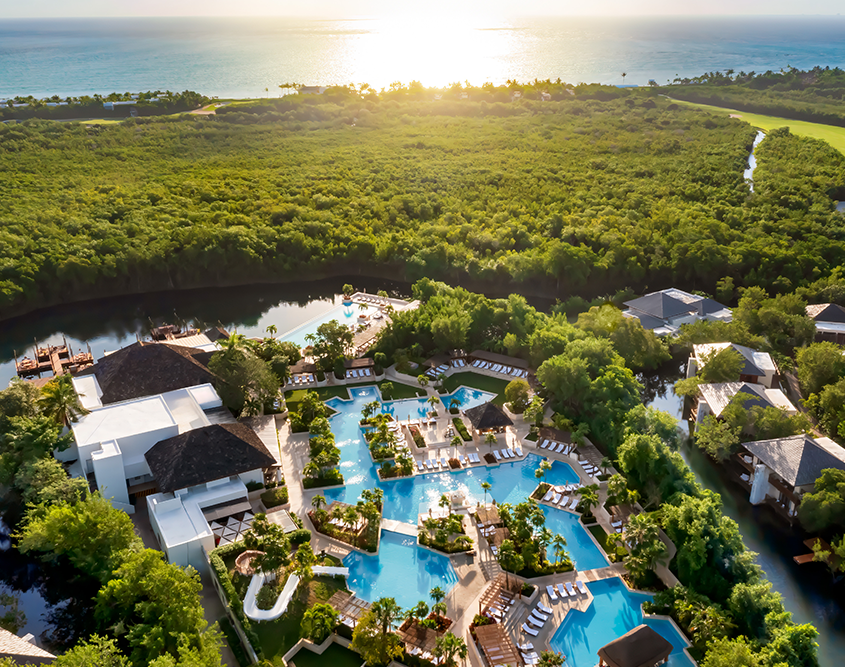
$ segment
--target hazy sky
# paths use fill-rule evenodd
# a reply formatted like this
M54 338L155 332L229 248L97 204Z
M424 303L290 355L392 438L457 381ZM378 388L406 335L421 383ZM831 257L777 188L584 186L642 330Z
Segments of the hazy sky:
M0 2L0 17L25 17L156 16L292 16L338 18L395 16L423 11L430 15L442 8L451 13L483 17L539 15L576 15L731 14L839 14L845 6L841 0L810 0L797 4L792 0L712 0L693 2L686 0L572 0L437 0L420 3L416 0L282 0L148 0L143 2L123 0L27 0L23 2Z

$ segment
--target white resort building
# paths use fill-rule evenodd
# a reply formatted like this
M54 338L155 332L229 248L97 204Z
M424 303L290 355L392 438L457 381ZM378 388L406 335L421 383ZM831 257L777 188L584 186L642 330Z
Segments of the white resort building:
M707 359L729 347L743 358L744 364L736 381L762 385L768 388L778 388L778 369L770 354L732 343L724 342L693 345L693 354L690 358L687 367L686 377L690 378L706 365Z
M736 395L744 394L744 407L748 409L755 406L777 408L791 415L797 414L797 410L780 388L768 388L763 385L747 382L726 382L724 383L703 384L699 386L700 395L696 415L696 421L701 422L706 416L711 414L718 418Z

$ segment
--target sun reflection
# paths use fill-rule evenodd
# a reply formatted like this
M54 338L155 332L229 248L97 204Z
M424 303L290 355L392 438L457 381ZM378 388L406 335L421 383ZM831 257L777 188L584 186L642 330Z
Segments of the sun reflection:
M495 79L496 73L501 71L500 61L513 53L514 33L506 29L488 30L476 20L461 14L427 14L409 14L367 21L367 33L358 35L350 39L347 45L348 66L356 83L367 83L376 88L385 88L397 81L407 84L414 79L430 87L445 87L458 79L467 80L476 85Z

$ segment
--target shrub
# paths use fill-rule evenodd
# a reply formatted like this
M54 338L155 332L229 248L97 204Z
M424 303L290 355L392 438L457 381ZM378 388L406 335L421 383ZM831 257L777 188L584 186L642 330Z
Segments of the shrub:
M230 555L238 555L246 550L246 546L241 542L235 542L215 549L209 555L209 560L213 573L220 583L229 607L240 623L249 642L261 659L262 655L260 641L248 618L244 615L242 601L236 591L228 570L223 559Z
M524 597L529 597L534 593L535 587L525 581L522 586L521 593Z
M416 446L419 448L426 448L426 443L424 438L417 428L410 429Z
M281 486L265 491L260 497L262 502L268 509L274 507L286 504L289 498L288 493L288 488L285 486Z
M248 492L252 492L264 488L264 484L260 482L252 481L246 482L246 487Z
M325 374L322 370L318 370L316 374L316 378L318 382L322 382L325 381Z
M289 541L292 546L296 546L310 541L311 537L311 532L307 529L299 529L291 532L288 536Z
M453 423L457 431L461 437L466 443L472 440L471 436L468 431L462 419L458 418L453 418Z
M268 610L272 608L279 596L279 592L274 582L268 582L263 585L256 596L256 604L259 609L264 610Z

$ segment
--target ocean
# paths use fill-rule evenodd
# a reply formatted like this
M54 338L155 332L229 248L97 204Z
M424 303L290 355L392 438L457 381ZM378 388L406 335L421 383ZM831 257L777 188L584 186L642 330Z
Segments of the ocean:
M240 97L280 96L279 84L329 85L366 83L376 88L417 80L428 86L444 86L456 81L479 84L552 78L570 82L641 85L717 70L754 71L778 70L785 67L845 66L845 16L752 17L567 18L508 20L445 20L432 15L431 20L311 20L275 18L0 19L0 98L22 95L40 97L151 90L194 90L209 96Z

